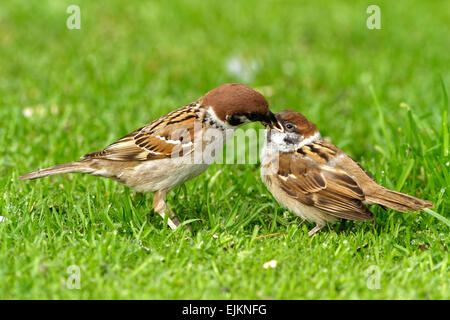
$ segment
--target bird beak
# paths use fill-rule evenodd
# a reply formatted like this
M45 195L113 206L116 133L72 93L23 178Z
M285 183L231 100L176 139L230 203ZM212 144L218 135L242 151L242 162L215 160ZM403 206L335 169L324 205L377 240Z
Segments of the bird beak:
M283 131L282 127L278 121L273 113L269 110L264 119L262 122L263 125L267 128L267 127L270 129L278 129L279 131Z

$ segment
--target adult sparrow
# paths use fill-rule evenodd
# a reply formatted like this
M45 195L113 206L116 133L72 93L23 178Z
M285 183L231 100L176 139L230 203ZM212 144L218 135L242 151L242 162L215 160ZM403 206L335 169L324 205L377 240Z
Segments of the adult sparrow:
M412 211L433 207L433 203L395 191L387 189L377 184L373 177L356 161L337 147L323 139L314 124L306 119L302 114L294 111L286 110L275 114L279 126L274 126L266 130L265 143L261 155L261 170L262 180L279 203L303 219L315 223L315 227L308 232L310 236L325 226L327 222L334 223L340 218L361 221L373 219L373 215L365 205L377 204L403 212Z
M153 208L164 220L166 209L169 211L168 224L173 230L179 223L172 211L166 204L166 195L172 189L197 176L207 169L214 160L214 156L204 157L205 151L209 151L209 155L222 149L228 137L232 135L234 129L245 123L256 121L260 121L266 124L276 123L275 117L270 111L266 99L258 92L242 84L224 84L212 90L196 101L169 113L136 130L108 146L105 149L84 155L79 161L63 164L22 175L18 180L25 180L39 178L51 175L67 173L82 173L111 178L139 192L154 192Z

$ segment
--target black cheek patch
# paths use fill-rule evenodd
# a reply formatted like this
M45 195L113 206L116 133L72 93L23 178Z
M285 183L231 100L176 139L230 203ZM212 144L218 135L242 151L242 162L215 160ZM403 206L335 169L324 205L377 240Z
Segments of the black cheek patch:
M236 116L235 115L231 116L228 120L228 123L233 126L237 126L243 123L243 121L241 120L239 116Z
M292 139L288 137L285 137L283 141L287 144L295 144L295 141Z

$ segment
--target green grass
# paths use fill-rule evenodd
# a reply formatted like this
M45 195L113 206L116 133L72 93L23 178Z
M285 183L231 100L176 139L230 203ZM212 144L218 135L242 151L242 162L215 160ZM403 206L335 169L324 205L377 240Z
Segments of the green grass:
M0 5L0 164L0 215L7 219L0 223L0 299L205 299L449 299L449 160L448 91L450 87L448 25L450 9L449 1L376 1L381 8L382 30L366 29L366 7L374 2L276 1L115 1L101 2L64 0L60 1L3 1ZM77 159L80 155L99 149L166 112L197 99L205 92L225 82L243 82L265 93L274 112L287 108L301 111L334 143L358 160L382 185L429 200L435 204L433 211L405 214L374 207L375 223L343 222L310 238L306 233L312 226L279 207L260 180L258 165L235 165L215 164L202 175L169 193L169 203L183 221L192 221L174 232L162 227L159 216L151 214L151 195L136 194L114 181L81 175L68 175L23 182L16 177L31 170ZM81 30L66 29L67 5L80 4L82 20ZM68 266L79 265L81 272L81 290L67 289ZM373 265L380 273L380 289L369 289L367 285ZM240 61L246 71L237 75L226 68L230 61ZM275 269L263 269L264 262L278 260ZM276 232L276 236L259 238ZM246 127L260 128L257 123Z

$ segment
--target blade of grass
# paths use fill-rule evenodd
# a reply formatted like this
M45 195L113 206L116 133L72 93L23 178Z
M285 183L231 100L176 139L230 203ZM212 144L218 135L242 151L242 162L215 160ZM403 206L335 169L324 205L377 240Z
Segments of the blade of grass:
M450 227L450 220L446 218L434 211L430 209L427 208L423 210L445 224L449 227Z
M369 88L370 91L373 99L377 108L379 116L379 120L383 133L388 150L391 151L392 149L391 139L388 131L386 125L383 113L377 97L375 93L374 89L372 85L370 85Z
M407 162L406 166L404 167L396 186L396 190L401 190L414 165L415 161L414 159L409 159Z
M445 84L441 74L440 80L441 78L441 83L444 99L442 114L442 123L441 127L443 140L442 151L442 155L445 157L449 156L448 155L449 134L448 125L448 95L447 93Z

